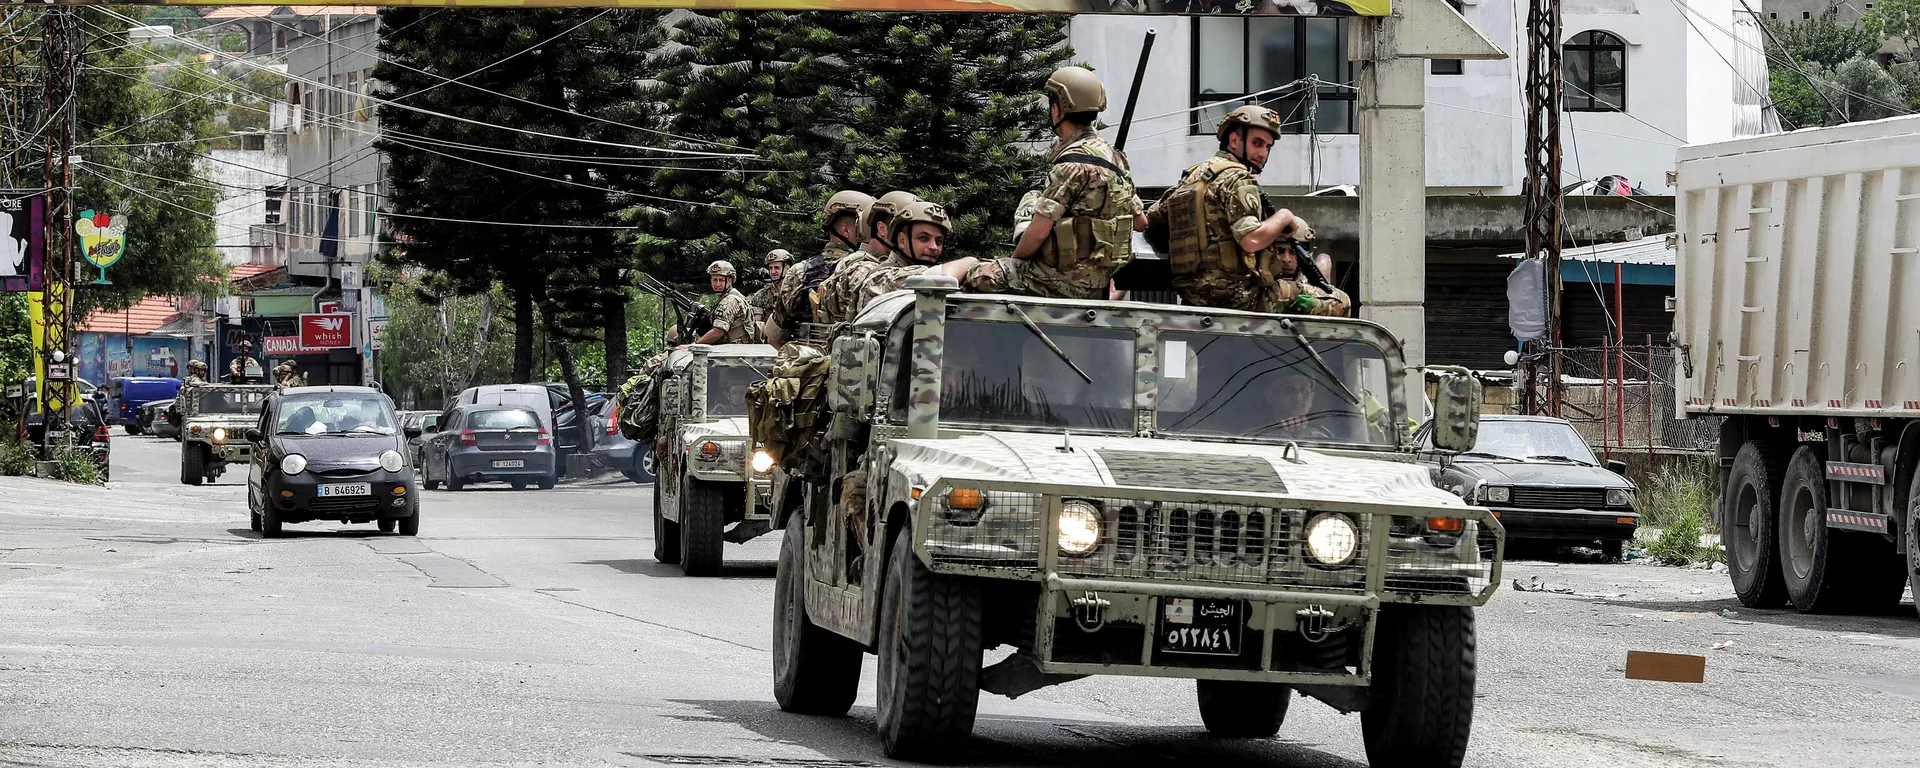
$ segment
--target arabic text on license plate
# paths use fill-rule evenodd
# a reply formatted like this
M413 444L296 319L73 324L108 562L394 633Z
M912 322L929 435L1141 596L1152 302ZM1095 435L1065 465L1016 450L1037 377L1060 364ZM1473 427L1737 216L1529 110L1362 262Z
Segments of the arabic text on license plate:
M1242 650L1242 604L1237 601L1177 598L1167 598L1164 602L1157 646L1159 650L1170 653L1204 655L1239 656Z
M348 484L327 484L318 486L317 496L324 497L360 496L371 495L372 491L369 483L350 483Z
M492 462L492 468L524 468L524 460L497 460Z

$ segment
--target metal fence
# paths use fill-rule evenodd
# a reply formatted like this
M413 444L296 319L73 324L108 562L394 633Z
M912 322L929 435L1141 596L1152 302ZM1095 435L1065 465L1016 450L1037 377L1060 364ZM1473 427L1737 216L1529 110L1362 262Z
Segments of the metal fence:
M1571 422L1598 454L1619 451L1713 451L1719 432L1718 417L1675 418L1674 348L1649 344L1564 348L1558 350L1560 372L1557 391L1560 416ZM1552 380L1552 355L1543 355L1535 375L1543 386Z

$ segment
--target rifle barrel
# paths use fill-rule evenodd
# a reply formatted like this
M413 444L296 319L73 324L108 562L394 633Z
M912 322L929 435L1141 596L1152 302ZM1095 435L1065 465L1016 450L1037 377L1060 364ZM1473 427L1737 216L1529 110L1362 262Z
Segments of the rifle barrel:
M1128 136L1139 93L1142 87L1157 31L1149 28L1146 33L1140 55L1138 60L1114 146L1116 150L1123 150Z

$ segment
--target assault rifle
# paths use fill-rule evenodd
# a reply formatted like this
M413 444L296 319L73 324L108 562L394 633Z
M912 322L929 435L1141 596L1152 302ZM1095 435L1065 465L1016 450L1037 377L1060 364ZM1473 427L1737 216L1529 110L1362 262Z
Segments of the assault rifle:
M712 311L695 298L645 273L638 275L637 286L643 291L656 295L673 306L683 343L697 339L713 327Z
M1292 250L1296 257L1297 271L1309 284L1321 288L1330 294L1336 289L1328 278L1320 269L1312 254L1301 240L1291 237L1283 237L1278 242L1284 244ZM1261 217L1263 221L1276 213L1277 209L1263 189L1260 193L1262 209Z

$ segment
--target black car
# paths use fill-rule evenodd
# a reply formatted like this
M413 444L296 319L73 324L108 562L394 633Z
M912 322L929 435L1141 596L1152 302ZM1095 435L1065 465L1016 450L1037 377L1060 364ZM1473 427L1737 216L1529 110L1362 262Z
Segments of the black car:
M251 527L268 538L281 537L284 525L315 520L338 520L345 524L377 522L381 530L416 536L419 525L418 494L405 444L410 431L401 429L389 397L368 387L322 386L281 389L267 398L258 424L245 437L259 446L250 462L248 497Z
M1609 460L1603 467L1576 429L1564 419L1533 416L1483 415L1474 449L1448 458L1431 452L1431 423L1422 427L1419 434L1424 460L1436 467L1437 484L1474 504L1490 508L1505 527L1510 539L1597 546L1611 559L1619 559L1625 542L1633 539L1639 523L1634 485L1624 477L1625 463Z

